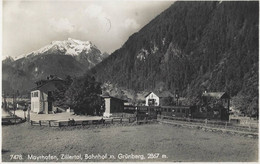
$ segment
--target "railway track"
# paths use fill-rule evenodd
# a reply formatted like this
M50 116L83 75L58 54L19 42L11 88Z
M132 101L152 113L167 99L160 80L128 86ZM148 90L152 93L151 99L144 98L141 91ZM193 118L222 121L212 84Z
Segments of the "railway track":
M207 130L212 131L218 131L234 133L241 134L249 135L258 136L258 128L249 128L233 126L227 126L219 125L209 124L193 122L180 121L167 119L157 119L157 121L162 123L185 127L198 128Z

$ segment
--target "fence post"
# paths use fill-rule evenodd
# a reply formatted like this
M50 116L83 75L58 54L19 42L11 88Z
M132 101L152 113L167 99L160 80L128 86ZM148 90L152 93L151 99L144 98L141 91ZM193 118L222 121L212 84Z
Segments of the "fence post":
M41 121L39 121L39 125L41 126Z
M49 121L49 127L51 127L51 121Z
M122 123L122 117L120 120L120 123Z
M129 124L130 122L130 116L129 118Z
M113 118L111 121L112 125L113 123Z
M225 128L227 128L227 122L226 120Z
M33 121L31 119L31 125L33 125Z
M60 127L60 122L58 122L58 126Z

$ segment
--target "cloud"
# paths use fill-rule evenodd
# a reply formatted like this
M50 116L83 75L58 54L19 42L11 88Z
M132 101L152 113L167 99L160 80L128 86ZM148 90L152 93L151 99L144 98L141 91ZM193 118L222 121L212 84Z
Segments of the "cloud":
M170 6L173 2L161 1L163 2L155 1L132 1L104 0L100 1L92 0L75 1L47 0L28 1L20 0L3 0L3 48L2 53L7 55L16 56L36 50L44 46L54 40L63 40L69 37L81 40L89 40L96 44L103 51L111 52L123 45L130 35L138 31L143 26L148 23L158 14ZM17 42L21 44L12 44Z
M91 18L99 17L101 15L105 15L103 14L102 13L102 7L97 5L91 5L85 9L85 13Z
M49 23L52 29L57 32L64 32L71 33L75 31L75 26L66 18L60 18L57 20L53 18L52 17L49 21Z
M87 24L85 24L85 26L86 28L91 31L95 31L100 33L109 31L111 26L111 20L110 22L111 16L105 12L105 11L102 6L94 4L93 4L89 6L84 10L85 17L86 15ZM84 24L83 22L82 24ZM89 23L90 22L92 23Z
M129 18L124 21L124 26L125 28L138 29L140 26L141 25L137 23L136 20L132 19L133 18Z
M23 8L20 1L13 1L15 2L8 3L4 2L3 14L3 18L4 22L10 23L17 20L18 19L22 18L20 17L27 18L32 18L35 14L35 12L29 9L27 9Z

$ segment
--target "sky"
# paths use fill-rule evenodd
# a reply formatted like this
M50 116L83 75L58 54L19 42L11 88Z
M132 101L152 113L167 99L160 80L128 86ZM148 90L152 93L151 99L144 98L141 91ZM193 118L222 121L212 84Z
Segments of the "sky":
M54 1L45 0L37 1L23 1L19 0L6 1L4 0L2 6L3 17L2 24L3 33L2 34L2 50L3 58L7 56L11 56L14 58L21 55L26 54L39 49L44 46L49 44L53 41L62 40L66 40L70 38L86 41L90 41L98 47L103 52L111 53L122 46L133 33L137 32L159 14L175 2L171 1L128 1L124 0L94 1L89 0L79 1L62 1L58 0Z

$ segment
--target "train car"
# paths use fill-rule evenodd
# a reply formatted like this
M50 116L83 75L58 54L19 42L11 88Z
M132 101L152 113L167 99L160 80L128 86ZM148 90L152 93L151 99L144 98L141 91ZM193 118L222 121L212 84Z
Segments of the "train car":
M125 106L123 110L127 113L134 113L139 116L143 116L148 117L152 119L156 119L158 114L161 115L166 116L183 118L200 119L217 120L221 120L225 121L229 119L229 115L227 110L223 107L219 106L219 107L212 108L204 106Z
M161 115L167 116L178 117L188 117L186 118L190 117L191 111L190 112L190 107L188 106L161 106L160 108L161 112Z
M130 105L124 105L124 111L123 109L124 113L128 113L133 114L136 112L136 106Z
M156 119L157 117L157 115L160 109L160 107L156 106L136 106L131 105L127 106L124 106L124 112L127 113L131 113L135 114L139 116L148 117L150 119Z

